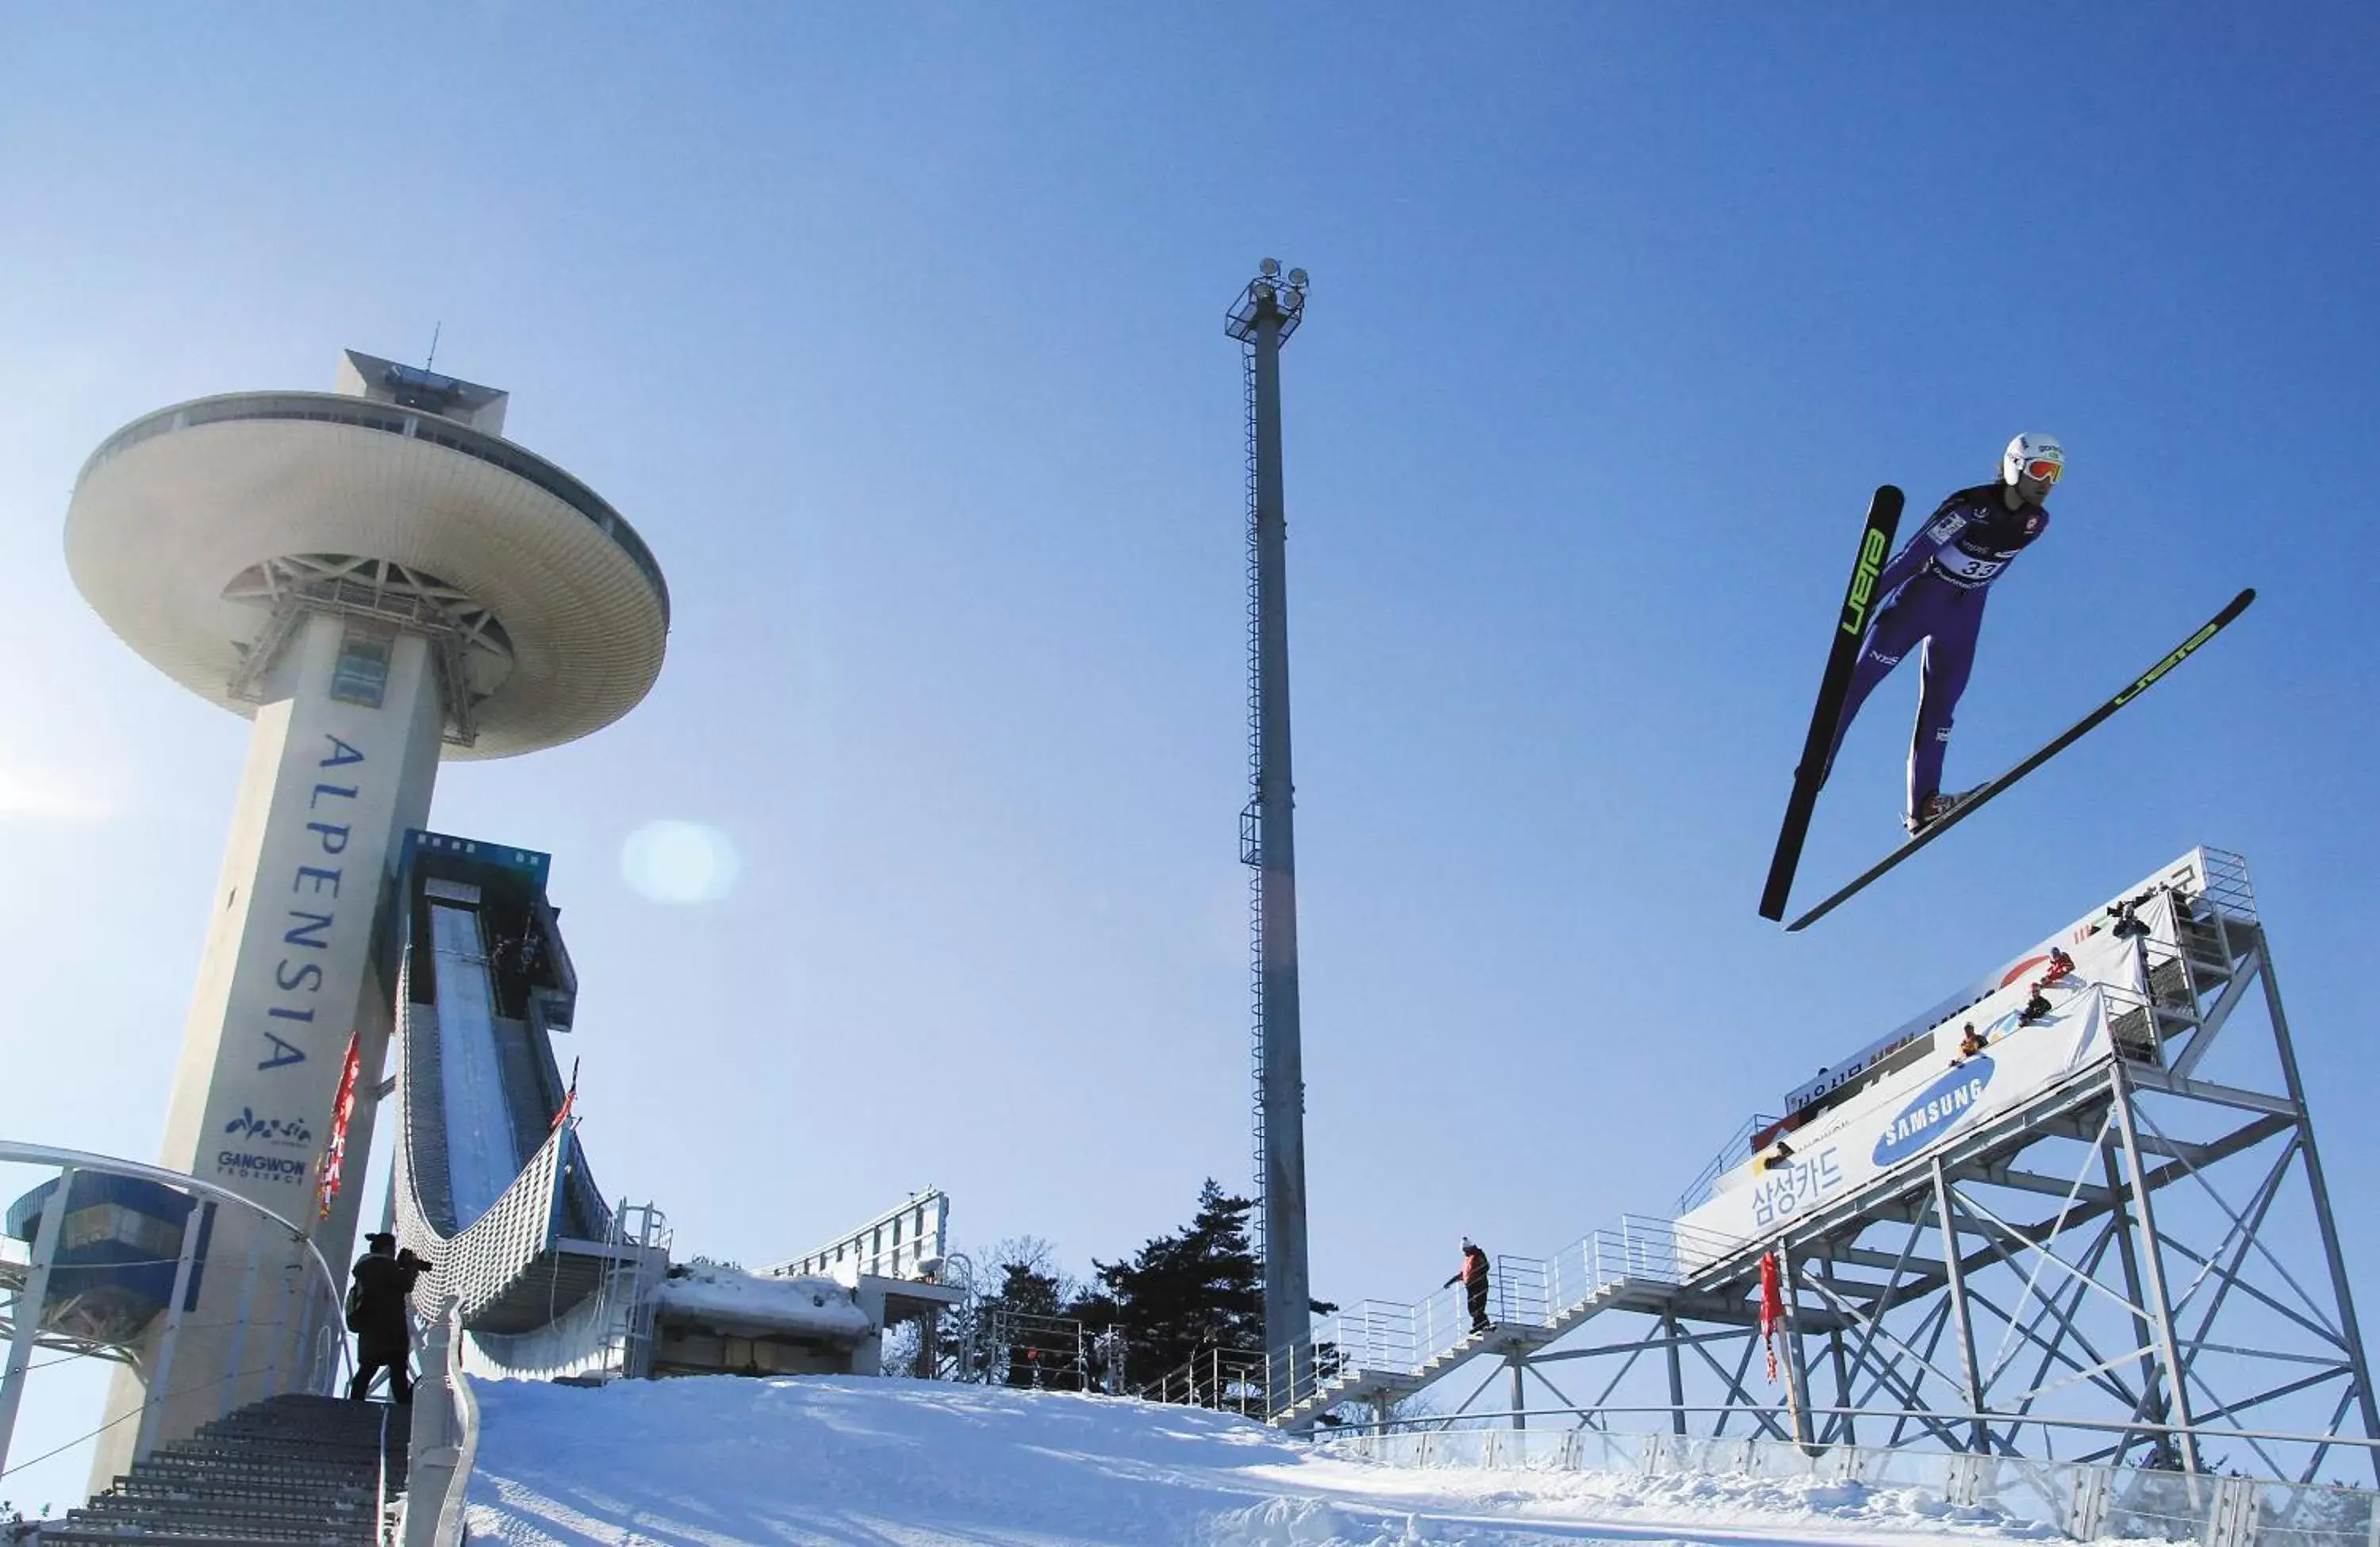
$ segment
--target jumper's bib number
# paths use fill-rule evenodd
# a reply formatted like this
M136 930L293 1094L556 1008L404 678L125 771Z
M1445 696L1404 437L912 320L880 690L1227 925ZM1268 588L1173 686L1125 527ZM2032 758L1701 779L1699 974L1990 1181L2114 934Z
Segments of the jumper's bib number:
M1936 557L1936 563L1945 573L1955 579L1973 583L1978 583L1988 580L2006 566L2006 559L1971 554L1956 547L1943 549Z

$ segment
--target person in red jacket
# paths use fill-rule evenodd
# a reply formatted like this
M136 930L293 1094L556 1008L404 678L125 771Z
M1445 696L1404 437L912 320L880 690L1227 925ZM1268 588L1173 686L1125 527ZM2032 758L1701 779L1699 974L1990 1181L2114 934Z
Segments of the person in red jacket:
M1460 1282L1465 1286L1466 1299L1474 1334L1489 1331L1492 1324L1487 1313L1489 1265L1484 1251L1466 1237L1463 1242L1463 1264L1457 1274L1448 1280L1444 1286L1450 1287Z

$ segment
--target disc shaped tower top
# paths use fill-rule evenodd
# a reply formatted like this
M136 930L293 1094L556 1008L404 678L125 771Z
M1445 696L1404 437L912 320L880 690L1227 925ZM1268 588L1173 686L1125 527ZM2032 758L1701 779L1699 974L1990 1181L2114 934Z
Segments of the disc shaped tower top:
M80 591L112 630L152 664L209 701L253 716L254 652L272 650L273 616L308 600L418 624L454 642L467 710L449 717L472 728L465 745L449 737L447 757L494 758L553 747L601 729L641 701L661 671L670 615L666 584L650 552L628 523L582 481L500 435L504 394L350 351L341 368L342 393L237 393L178 404L136 420L100 445L79 472L65 524L67 566Z

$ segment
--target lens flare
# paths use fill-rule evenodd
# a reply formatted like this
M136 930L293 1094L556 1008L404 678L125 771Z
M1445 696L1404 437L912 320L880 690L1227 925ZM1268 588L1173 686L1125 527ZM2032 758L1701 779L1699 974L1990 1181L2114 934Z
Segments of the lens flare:
M649 900L670 906L698 905L721 900L732 891L740 871L740 860L732 842L720 831L688 820L664 819L647 823L629 835L623 847L621 860L622 876L633 890Z
M103 822L114 814L113 803L93 787L93 781L40 771L16 771L0 767L0 821L15 818L36 823L83 824Z

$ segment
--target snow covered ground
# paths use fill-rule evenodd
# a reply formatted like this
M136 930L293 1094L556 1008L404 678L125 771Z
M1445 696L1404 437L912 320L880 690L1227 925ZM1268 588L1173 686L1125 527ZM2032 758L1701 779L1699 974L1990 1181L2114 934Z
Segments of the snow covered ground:
M1906 1547L2040 1540L2056 1534L1980 1511L1953 1511L1916 1492L1738 1477L1662 1477L1468 1468L1406 1469L1330 1457L1252 1422L1205 1411L1077 1395L874 1378L758 1380L713 1377L579 1389L523 1383L476 1383L485 1427L469 1497L472 1539L518 1544L817 1543L848 1547L1075 1547L1079 1544L1178 1544L1182 1547L1523 1547L1594 1542L1864 1544Z

